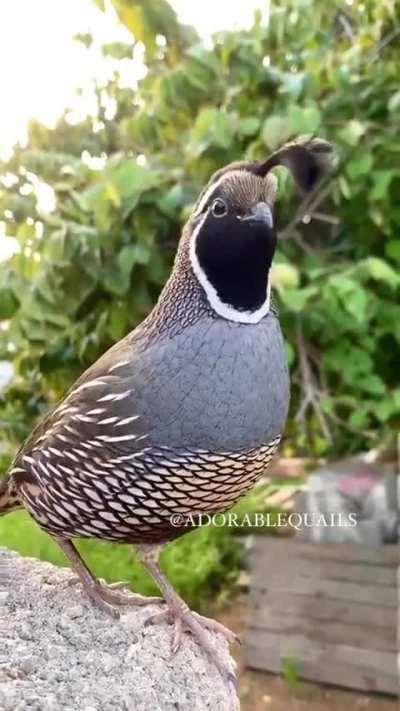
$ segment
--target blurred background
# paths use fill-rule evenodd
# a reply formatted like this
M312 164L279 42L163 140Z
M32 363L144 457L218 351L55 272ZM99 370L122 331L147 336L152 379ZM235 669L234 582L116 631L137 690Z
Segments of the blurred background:
M196 197L212 172L234 159L263 158L283 142L300 134L314 133L333 142L338 157L332 174L307 201L300 202L284 169L277 169L280 186L277 214L280 236L273 277L292 380L292 403L286 435L275 471L237 509L238 514L266 510L277 516L317 464L370 451L394 458L400 415L400 128L400 8L396 0L342 0L233 1L151 0L4 0L0 7L0 337L0 472L4 472L34 424L100 354L148 315L168 275L180 231ZM247 531L206 528L186 536L165 550L163 562L171 581L190 604L206 609L218 602L229 619L233 596L239 594L245 626L247 589L241 571ZM254 673L243 677L244 708L263 709L333 709L357 705L343 696L337 701L316 687L305 700L293 700L295 671L288 666L282 683ZM131 549L85 541L80 547L93 570L109 580L128 579L140 592L154 589L144 570L133 564ZM62 554L23 512L0 518L0 545L62 565ZM359 698L376 710L393 708L390 700ZM277 534L275 527L260 533Z

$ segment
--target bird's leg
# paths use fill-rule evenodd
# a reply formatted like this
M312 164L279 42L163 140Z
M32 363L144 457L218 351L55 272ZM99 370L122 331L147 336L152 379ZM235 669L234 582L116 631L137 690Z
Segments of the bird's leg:
M108 584L103 581L97 580L92 574L72 542L68 539L56 538L57 542L70 561L73 569L87 594L99 608L117 618L119 618L119 613L112 605L143 605L153 603L158 603L162 600L157 597L145 597L141 595L132 593L120 592L119 588L123 587L124 583L114 583Z
M172 645L173 654L179 649L183 630L190 631L218 668L224 678L226 677L236 685L236 679L232 669L227 669L220 659L215 648L205 630L209 630L223 635L228 642L239 641L238 637L233 632L217 621L203 616L191 610L181 597L177 594L160 569L158 561L159 546L142 544L136 547L139 558L150 573L160 589L167 605L167 609L148 618L145 624L154 624L165 621L174 623L174 633Z

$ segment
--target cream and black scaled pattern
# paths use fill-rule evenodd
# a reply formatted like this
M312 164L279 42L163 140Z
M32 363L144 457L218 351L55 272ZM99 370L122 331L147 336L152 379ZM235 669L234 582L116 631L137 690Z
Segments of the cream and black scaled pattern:
M164 542L188 531L186 524L176 525L176 514L190 515L225 511L248 491L264 472L278 446L288 410L289 386L283 340L277 316L273 309L258 323L237 323L218 316L211 307L191 267L189 249L193 226L189 222L181 239L172 274L151 314L139 327L103 355L75 384L67 395L39 425L18 454L8 475L8 501L23 504L43 529L61 538L90 537L133 543Z

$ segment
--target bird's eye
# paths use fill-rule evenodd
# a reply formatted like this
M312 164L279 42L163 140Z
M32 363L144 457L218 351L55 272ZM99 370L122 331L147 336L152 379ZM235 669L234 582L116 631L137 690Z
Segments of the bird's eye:
M217 198L213 203L211 208L212 214L216 217L222 217L227 214L228 209L226 204L221 198Z

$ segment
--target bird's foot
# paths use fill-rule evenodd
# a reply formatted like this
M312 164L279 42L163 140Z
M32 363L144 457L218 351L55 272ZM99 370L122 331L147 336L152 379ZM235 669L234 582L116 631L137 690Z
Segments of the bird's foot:
M77 583L81 583L94 604L100 609L106 612L118 620L120 615L118 610L113 606L118 605L145 606L143 605L165 603L161 597L148 597L135 593L122 591L129 585L126 581L107 583L102 579L94 580L87 583L78 578L74 578L69 581L69 584L73 585Z
M167 609L153 615L147 619L146 624L158 624L164 622L174 625L174 632L172 642L172 652L176 653L180 646L183 632L187 631L193 634L202 648L203 648L220 672L223 678L226 679L237 688L237 682L236 677L232 669L222 662L206 630L222 634L229 643L235 642L240 642L239 637L225 626L213 619L205 617L189 609L189 607L182 602L169 601Z
M154 596L144 596L137 593L130 592L123 590L129 586L129 584L125 582L106 583L102 578L97 583L100 595L106 601L112 604L123 605L142 606L152 604L164 604L163 598Z

